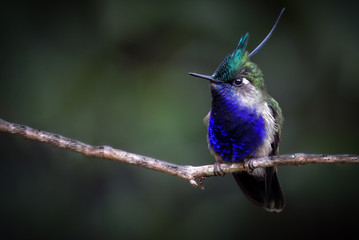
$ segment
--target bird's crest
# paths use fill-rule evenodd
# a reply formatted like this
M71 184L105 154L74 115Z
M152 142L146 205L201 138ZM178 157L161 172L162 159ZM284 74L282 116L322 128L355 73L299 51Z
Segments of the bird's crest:
M214 79L225 82L228 81L233 80L239 72L244 64L246 63L248 54L245 50L248 42L249 35L247 32L245 35L241 37L236 49L230 54L227 55L227 56L218 67L212 76Z
M224 59L222 63L218 67L214 73L211 77L216 80L226 82L235 79L238 74L246 63L248 59L261 49L268 40L272 34L278 23L281 16L285 9L283 8L278 17L274 25L269 33L263 41L250 53L245 52L249 36L248 32L243 36L241 38L236 49Z

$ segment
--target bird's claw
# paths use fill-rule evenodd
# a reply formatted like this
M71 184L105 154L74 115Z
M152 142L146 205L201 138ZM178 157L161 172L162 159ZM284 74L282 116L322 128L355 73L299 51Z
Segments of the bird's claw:
M214 176L225 176L225 174L222 169L221 170L220 164L221 163L217 162L214 164L214 168L213 173L214 171Z
M244 161L243 162L243 168L248 168L249 170L249 172L253 172L253 171L255 168L252 161L250 160L246 160Z

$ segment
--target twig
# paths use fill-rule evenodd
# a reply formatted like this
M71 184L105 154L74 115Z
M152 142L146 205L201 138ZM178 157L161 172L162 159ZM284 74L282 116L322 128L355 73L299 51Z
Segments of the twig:
M149 157L136 154L113 148L109 146L93 146L59 135L40 130L34 129L27 126L11 123L4 120L0 119L0 132L3 132L18 135L31 140L43 142L54 146L83 154L89 156L117 161L158 171L179 177L188 181L194 186L200 185L203 179L214 175L214 165L195 166L183 165L178 165ZM297 153L291 154L249 159L245 163L227 164L221 164L221 170L225 173L230 173L247 170L260 167L265 167L289 165L324 164L355 163L359 163L359 155L352 155L346 154L336 155L314 154ZM196 181L200 178L199 185Z

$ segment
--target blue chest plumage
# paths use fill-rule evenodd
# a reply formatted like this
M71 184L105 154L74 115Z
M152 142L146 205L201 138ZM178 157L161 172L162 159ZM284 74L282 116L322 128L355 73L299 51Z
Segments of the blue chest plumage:
M258 147L262 145L266 136L265 122L262 116L257 113L257 110L244 105L241 101L233 97L230 91L220 94L216 91L212 91L213 100L211 113L208 128L208 140L210 148L217 154L221 156L222 160L226 162L238 162L250 156L254 156Z

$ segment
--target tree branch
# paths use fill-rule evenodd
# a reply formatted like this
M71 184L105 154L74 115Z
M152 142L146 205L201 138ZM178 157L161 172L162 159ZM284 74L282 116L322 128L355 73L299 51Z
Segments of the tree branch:
M93 146L59 135L40 130L34 129L27 126L11 123L4 120L0 119L0 132L14 134L25 138L31 140L43 142L54 146L83 154L87 156L113 160L154 170L176 176L188 181L194 186L198 186L197 179L202 187L202 180L206 177L214 176L214 165L195 166L183 165L178 165L149 157L136 154L113 148L109 146ZM295 153L297 154L278 155L260 158L248 159L244 163L226 164L221 164L221 170L225 173L230 173L249 170L260 167L267 167L289 165L324 164L355 163L359 164L359 155L351 155L347 154L335 155Z

